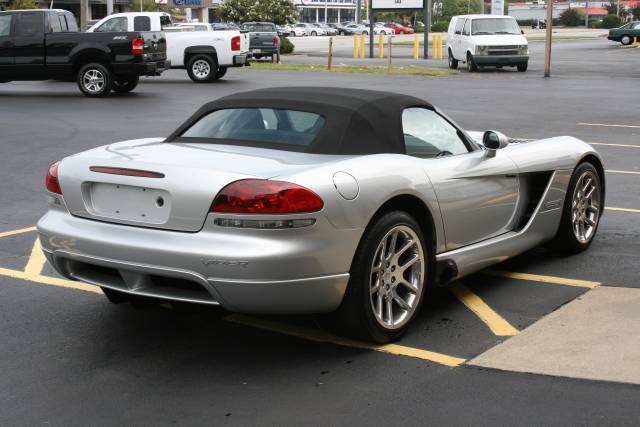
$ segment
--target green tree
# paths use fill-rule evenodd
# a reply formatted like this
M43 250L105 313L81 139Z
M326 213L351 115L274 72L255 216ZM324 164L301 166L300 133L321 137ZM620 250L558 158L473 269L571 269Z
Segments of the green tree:
M630 14L632 15L634 19L640 20L640 5L639 5L629 10Z
M566 10L560 15L559 20L559 24L569 27L574 27L584 25L585 21L584 14L580 9L571 8Z
M33 0L16 0L5 8L7 9L5 10L12 10L33 9L38 9L41 7Z
M606 16L605 16L601 22L600 21L599 27L602 28L606 29L615 28L619 27L622 23L622 19L616 15L615 14L611 14Z
M282 25L297 22L300 13L290 0L225 0L218 10L219 15L223 20L235 22L260 21L272 22L278 25Z

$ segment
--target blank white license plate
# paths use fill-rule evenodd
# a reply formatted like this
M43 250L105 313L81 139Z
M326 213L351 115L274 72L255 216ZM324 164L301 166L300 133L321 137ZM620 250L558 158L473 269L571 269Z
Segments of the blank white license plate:
M90 188L91 206L94 214L115 219L158 224L166 223L169 218L171 207L171 200L167 191L134 186L100 183L93 183Z
M261 53L261 49L253 49L253 53Z

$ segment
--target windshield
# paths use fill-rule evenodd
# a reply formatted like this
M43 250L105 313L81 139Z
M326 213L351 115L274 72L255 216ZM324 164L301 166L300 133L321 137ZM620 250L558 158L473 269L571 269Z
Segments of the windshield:
M514 19L506 18L484 18L480 19L474 19L472 22L472 26L471 31L472 35L493 34L521 34L521 31L517 23Z
M235 108L215 111L203 117L181 135L181 139L185 140L191 138L218 140L235 140L265 143L265 147L269 143L280 145L306 147L312 144L325 122L324 118L318 114L300 111L266 108Z

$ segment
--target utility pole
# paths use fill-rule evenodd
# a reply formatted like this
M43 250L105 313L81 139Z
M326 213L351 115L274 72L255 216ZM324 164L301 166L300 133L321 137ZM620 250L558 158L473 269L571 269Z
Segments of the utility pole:
M361 14L362 0L357 0L356 3L355 20L358 25L361 21Z
M87 27L88 19L89 4L88 0L80 0L80 27L81 31L85 31Z
M424 26L423 39L424 37L423 44L423 59L427 59L429 55L428 54L429 45L428 44L430 27L429 24L431 20L430 15L431 11L429 9L430 2L427 0L423 0L424 3L423 8L423 20Z
M107 0L106 6L107 8L107 15L109 15L113 14L114 10L114 0Z
M586 0L585 15L585 25L588 30L589 27L589 0Z
M546 4L547 10L546 34L545 47L545 62L544 77L550 77L551 58L552 42L553 13L553 0L547 0Z
M484 0L480 0L480 14L484 14L485 13L485 9Z

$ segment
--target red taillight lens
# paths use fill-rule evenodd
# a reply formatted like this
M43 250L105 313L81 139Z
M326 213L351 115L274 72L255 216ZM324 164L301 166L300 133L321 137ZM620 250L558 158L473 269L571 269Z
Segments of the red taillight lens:
M278 37L275 37L273 41L273 45L276 46L278 46L280 41Z
M131 52L134 55L139 55L144 54L144 43L145 45L144 39L140 38L137 38L132 41L132 45Z
M58 169L60 162L59 161L50 166L47 174L46 181L46 187L48 191L62 195L62 191L59 183L58 176Z
M239 51L241 48L241 38L240 36L236 36L231 39L231 50L234 51Z
M295 184L281 181L277 181L254 179L247 179L233 182L222 189L215 198L210 212L223 213L254 214L283 214L316 212L323 208L323 201L319 196L310 190Z

